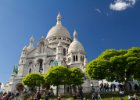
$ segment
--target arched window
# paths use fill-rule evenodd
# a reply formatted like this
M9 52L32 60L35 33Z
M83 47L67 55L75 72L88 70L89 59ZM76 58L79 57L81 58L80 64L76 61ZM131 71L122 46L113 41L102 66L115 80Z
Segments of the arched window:
M82 56L80 56L80 61L82 61Z
M32 62L29 62L29 66L27 67L31 67L32 66Z
M39 69L40 74L43 70L43 60L41 59L38 60L39 68Z
M52 64L54 60L50 60L49 65L51 65Z
M78 61L78 56L76 54L76 61Z
M31 67L29 70L29 73L31 73Z
M75 62L75 56L73 56L73 62Z
M66 54L66 50L67 49L63 48L63 53L64 57Z

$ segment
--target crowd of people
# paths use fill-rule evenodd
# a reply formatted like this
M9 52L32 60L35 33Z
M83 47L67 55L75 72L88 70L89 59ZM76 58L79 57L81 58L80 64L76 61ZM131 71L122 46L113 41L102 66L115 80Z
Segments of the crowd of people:
M137 94L136 93L133 95L129 94L128 96L128 100L139 100L139 98Z
M111 91L115 91L119 90L117 91L124 90L125 86L121 84L115 85L117 84L110 84L110 85L107 83L103 83L105 84L101 83L99 87L100 88L100 92L106 92ZM135 83L132 90L132 85L129 83L127 84L129 88L128 89L129 91L133 91L131 90L136 91L138 91L136 92L140 91L140 86L139 86L136 84Z
M0 100L14 100L12 99L16 100L20 100L21 99L16 99L19 98L20 94L19 92L15 92L15 93L10 92L6 93L7 92L3 93L0 97ZM83 89L84 88L80 87L78 89L77 95L76 92L73 96L74 100L77 99L83 100L87 100L87 96L85 94L84 96ZM91 91L90 95L92 99L90 100L102 100L100 93L101 92L96 92L93 86L91 89ZM107 84L100 84L101 90L102 91L107 91L111 90L109 91L114 91L116 90L116 86L114 84L110 85L110 89L108 90L109 85ZM53 90L52 88L46 93L45 98L45 100L50 100L50 97L53 96L54 96ZM39 91L35 91L34 94L35 92L34 96L34 100L40 100L42 96L42 93ZM124 97L123 85L122 87L121 85L119 86L120 90L119 89L120 96L120 100L125 100L123 99ZM136 93L134 95L130 94L128 96L128 100L139 100L139 99ZM61 95L58 95L57 100L62 100ZM23 97L23 99L21 100L26 100L27 99ZM104 90L101 89L104 88ZM24 94L25 92L22 93ZM23 96L25 95L21 95Z
M40 100L42 96L42 93L39 91L32 91L32 94L30 90L28 93L26 92L28 91L23 91L21 96L20 94L17 90L15 93L9 92L5 92L0 95L0 100L20 100L21 97L22 99L23 100L27 100L26 94L27 94L30 96L30 99L36 100ZM52 87L47 93L45 97L45 100L49 100L50 95L51 96L55 96L54 95Z
M0 96L0 100L11 100L19 96L19 93L15 93L15 94L11 92L7 92L9 93L5 92Z

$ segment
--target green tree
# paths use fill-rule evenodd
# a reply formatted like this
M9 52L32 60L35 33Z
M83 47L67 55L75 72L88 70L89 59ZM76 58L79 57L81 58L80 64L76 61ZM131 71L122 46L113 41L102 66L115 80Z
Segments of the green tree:
M71 67L73 68L69 68L69 74L67 80L68 78L68 82L67 82L69 86L70 84L70 90L72 94L72 86L74 90L76 93L75 87L78 86L79 86L84 82L85 76L81 69L80 69L76 67Z
M81 69L80 69L76 67L71 67L73 68L69 68L69 74L70 72L69 79L70 82L68 82L72 85L81 85L84 81L85 77L84 74Z
M68 68L64 66L53 66L55 67L51 67L45 74L44 77L47 83L54 86L57 86L57 97L58 95L58 87L59 85L63 85L67 84L68 80L67 82L68 78L68 72L69 74L68 69Z
M88 63L86 67L86 71L89 77L93 79L101 80L106 78L108 75L105 73L108 73L108 68L110 64L107 60L101 59L96 59Z
M42 75L35 73L29 73L31 74L27 74L22 80L23 85L27 85L30 89L34 89L36 86L40 87L42 83L43 84L45 82L44 77Z
M128 50L128 51L126 55L127 56L128 68L127 70L130 72L132 73L130 74L131 73L126 73L126 74L130 75L128 74L132 75L129 77L133 77L135 79L140 80L140 69L139 71L140 67L140 48L136 47L134 47L129 49Z
M89 63L86 67L86 71L89 77L97 79L105 79L109 81L114 81L121 82L125 84L127 84L128 81L132 81L135 77L135 79L140 79L140 71L138 70L140 67L140 48L136 48L134 47L127 50L116 50L112 49L104 51L99 57L90 62Z

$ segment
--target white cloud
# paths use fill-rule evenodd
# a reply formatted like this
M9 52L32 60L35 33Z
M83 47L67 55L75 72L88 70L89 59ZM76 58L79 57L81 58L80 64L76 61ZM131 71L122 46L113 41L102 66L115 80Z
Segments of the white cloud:
M126 9L135 5L136 1L137 0L115 0L113 4L112 2L110 5L110 9L112 10L119 11L127 10Z
M98 13L102 13L101 10L97 8L97 9L94 10L98 12Z

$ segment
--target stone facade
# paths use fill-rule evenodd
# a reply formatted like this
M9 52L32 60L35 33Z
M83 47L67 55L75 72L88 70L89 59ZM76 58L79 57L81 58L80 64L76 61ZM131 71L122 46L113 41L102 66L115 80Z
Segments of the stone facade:
M17 84L22 82L22 79L26 74L31 73L36 73L43 74L51 67L57 65L63 65L69 67L77 66L79 68L83 71L87 63L86 53L82 44L78 41L77 33L78 32L74 31L73 36L73 40L71 39L70 34L66 28L62 25L61 21L61 17L60 12L57 17L57 20L56 25L51 28L48 33L45 39L43 36L42 36L40 40L38 42L36 47L34 47L34 38L32 35L29 41L29 44L23 48L20 59L19 60L18 72L17 74L13 73L9 81L5 86L5 91L16 91L16 88L15 88ZM87 78L84 82L83 87L84 92L89 92L90 85L91 81Z

